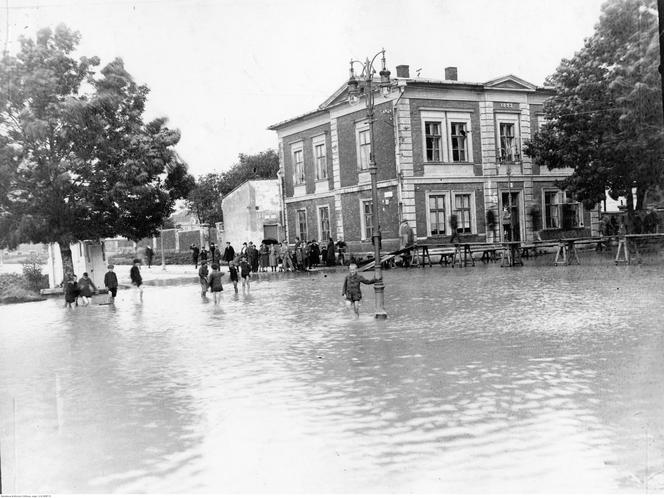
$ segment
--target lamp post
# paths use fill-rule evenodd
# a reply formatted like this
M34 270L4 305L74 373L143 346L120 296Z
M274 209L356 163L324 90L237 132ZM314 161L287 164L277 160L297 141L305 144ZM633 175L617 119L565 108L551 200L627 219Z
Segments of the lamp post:
M376 71L374 67L377 57L381 55L382 68L379 73L380 77L380 89L383 96L387 97L391 90L390 71L386 69L385 53L384 49L374 55L372 59L367 58L364 62L354 60L350 60L350 74L348 85L349 105L355 105L359 103L361 94L365 94L366 100L367 119L369 124L370 153L369 158L369 170L371 181L372 203L372 241L374 248L374 276L376 280L374 284L375 298L375 318L380 319L386 319L387 315L384 309L384 284L382 280L382 272L380 250L381 241L377 181L377 166L375 161L373 124L375 120L374 113L374 83L373 78ZM354 68L356 64L360 66L361 70L358 77L355 76ZM361 81L364 85L359 87Z

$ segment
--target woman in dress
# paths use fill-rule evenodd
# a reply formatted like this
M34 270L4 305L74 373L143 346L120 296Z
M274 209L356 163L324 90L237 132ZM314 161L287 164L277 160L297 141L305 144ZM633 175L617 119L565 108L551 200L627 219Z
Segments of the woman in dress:
M270 261L269 263L270 257L270 248L266 243L262 243L260 247L260 267L259 271L266 272L268 266L271 266Z
M270 247L269 258L269 266L271 267L271 271L273 272L277 271L278 259L278 255L279 251L277 245L273 243Z

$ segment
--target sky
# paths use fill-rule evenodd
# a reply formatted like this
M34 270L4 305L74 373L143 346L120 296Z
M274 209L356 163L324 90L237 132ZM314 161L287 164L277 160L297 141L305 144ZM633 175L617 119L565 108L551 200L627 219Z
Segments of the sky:
M119 56L136 81L151 88L145 119L166 116L170 127L180 129L183 138L176 148L194 176L223 172L237 163L239 153L252 154L278 146L276 133L266 127L315 109L348 80L349 59L365 59L385 48L388 67L396 77L396 65L409 64L412 77L418 72L422 78L442 79L445 66L458 66L459 81L485 82L510 73L539 86L554 71L562 58L571 58L593 32L604 0L152 0L5 0L0 3L0 39L12 53L17 47L16 41L20 35L33 37L39 28L64 23L82 34L78 55L99 56L103 65Z

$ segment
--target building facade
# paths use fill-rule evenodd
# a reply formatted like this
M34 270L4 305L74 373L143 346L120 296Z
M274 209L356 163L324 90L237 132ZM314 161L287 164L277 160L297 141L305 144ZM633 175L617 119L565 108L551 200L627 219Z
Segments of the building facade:
M454 215L460 237L468 241L529 240L588 234L598 215L588 211L555 186L555 182L568 176L572 170L552 170L534 163L522 153L523 145L543 122L543 102L554 90L536 86L512 75L481 83L458 82L456 68L445 68L445 79L437 80L410 77L408 66L398 66L392 89L387 97L376 94L373 136L378 185L378 205L373 207L369 172L370 134L364 98L357 107L349 105L345 85L314 111L274 125L268 128L277 132L281 165L280 171L287 237L292 242L296 236L303 240L344 239L352 252L371 252L372 210L379 209L383 250L398 249L400 224L407 221L414 230L418 241L447 242L452 235L450 221Z
M226 242L230 242L237 250L245 242L252 242L258 245L265 239L273 239L279 241L283 239L281 204L279 180L251 180L244 183L225 196L222 201L222 207L224 218L223 231L218 235L223 248Z

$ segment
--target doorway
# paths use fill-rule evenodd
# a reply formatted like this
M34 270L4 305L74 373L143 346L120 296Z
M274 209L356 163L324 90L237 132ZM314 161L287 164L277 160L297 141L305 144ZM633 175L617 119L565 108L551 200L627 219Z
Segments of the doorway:
M278 225L274 224L275 225L265 225L263 226L264 232L264 239L273 239L279 241Z
M502 241L521 241L520 212L520 196L518 191L514 191L512 192L502 192L501 220L502 232Z

